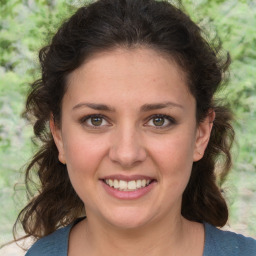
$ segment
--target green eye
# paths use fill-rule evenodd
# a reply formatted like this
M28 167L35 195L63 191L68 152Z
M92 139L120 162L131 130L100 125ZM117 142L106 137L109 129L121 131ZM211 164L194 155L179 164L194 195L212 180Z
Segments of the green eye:
M176 122L174 118L168 115L158 114L150 117L150 118L146 124L146 126L148 126L161 129L167 128L172 126L176 124Z
M163 126L165 122L165 118L161 117L154 117L156 118L152 118L154 119L152 120L154 125L157 126Z
M91 117L91 124L94 126L98 126L102 125L103 119L102 117Z
M91 128L98 128L105 127L110 125L104 116L96 114L95 115L93 114L94 115L90 115L83 117L80 121L80 123L85 126Z

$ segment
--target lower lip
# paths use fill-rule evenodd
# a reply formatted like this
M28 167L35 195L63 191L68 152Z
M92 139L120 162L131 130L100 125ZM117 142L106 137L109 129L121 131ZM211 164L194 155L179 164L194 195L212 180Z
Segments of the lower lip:
M116 198L121 199L126 199L130 200L137 199L141 197L142 197L150 192L153 188L156 182L154 181L147 186L133 191L121 191L109 186L103 181L101 181L105 190L107 191L107 193Z

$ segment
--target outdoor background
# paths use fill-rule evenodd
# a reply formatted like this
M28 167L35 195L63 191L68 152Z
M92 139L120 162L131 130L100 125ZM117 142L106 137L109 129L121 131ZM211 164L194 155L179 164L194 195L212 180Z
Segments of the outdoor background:
M81 5L82 1L62 0L55 1L39 0L0 0L0 245L12 239L12 227L19 211L26 203L26 197L24 191L22 171L24 166L36 149L31 143L32 129L20 116L24 108L24 101L31 82L39 76L37 53L40 48L49 42L51 36L59 25ZM233 61L231 67L229 84L224 91L219 92L219 96L227 99L236 115L236 120L234 124L236 132L236 142L233 149L234 163L232 172L223 186L230 209L230 219L227 228L256 238L256 135L256 26L256 0L230 0L222 1L200 0L194 1L184 0L183 4L193 20L197 22L205 29L210 30L209 37L214 38L217 33L223 42L223 47L230 52ZM13 249L9 251L2 249L0 255L20 255Z

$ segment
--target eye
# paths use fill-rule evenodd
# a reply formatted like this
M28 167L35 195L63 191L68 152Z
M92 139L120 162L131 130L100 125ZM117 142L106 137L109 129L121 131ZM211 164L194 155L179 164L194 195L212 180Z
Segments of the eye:
M156 126L163 126L164 125L166 120L165 119L164 117L156 117L152 119L153 124Z
M171 116L159 114L158 115L154 115L150 117L149 121L146 124L146 126L150 126L158 128L165 128L169 127L174 124L176 123L174 119Z
M94 126L100 126L103 122L103 118L101 117L92 117L88 120L90 123L91 124Z
M104 126L108 126L109 124L109 122L107 122L104 116L100 115L90 115L83 117L80 121L82 124L88 126L86 127L98 128Z

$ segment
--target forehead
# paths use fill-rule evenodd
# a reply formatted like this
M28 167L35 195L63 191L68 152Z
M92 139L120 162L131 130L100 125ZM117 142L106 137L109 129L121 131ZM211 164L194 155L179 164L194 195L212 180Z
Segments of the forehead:
M146 102L173 101L188 102L189 104L194 103L194 99L190 92L186 82L186 76L179 66L169 57L165 56L154 50L146 48L127 49L120 48L109 51L103 52L95 54L84 62L81 66L70 74L68 78L68 86L66 94L63 98L67 97L71 100L77 101L90 100L109 103L110 100L114 105L114 99L122 100L123 104L130 104L132 99L133 104Z

